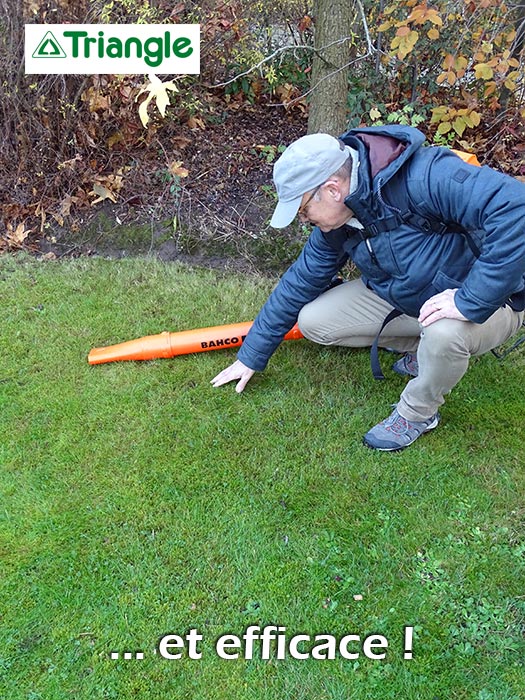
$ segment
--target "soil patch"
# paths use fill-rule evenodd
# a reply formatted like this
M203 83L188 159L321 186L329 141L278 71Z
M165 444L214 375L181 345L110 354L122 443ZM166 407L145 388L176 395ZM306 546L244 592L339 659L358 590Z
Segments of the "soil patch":
M287 266L304 240L304 231L298 226L277 232L267 225L275 204L275 196L272 181L273 164L284 147L307 131L304 115L287 113L281 108L244 106L218 116L214 121L191 129L186 125L164 131L158 157L141 160L141 165L130 173L116 203L106 201L93 210L84 211L71 225L55 226L36 242L37 253L49 256L101 255L116 258L134 255L153 254L166 261L176 260L200 266L250 271L279 272ZM166 162L179 162L188 172L187 178L175 176L166 169Z

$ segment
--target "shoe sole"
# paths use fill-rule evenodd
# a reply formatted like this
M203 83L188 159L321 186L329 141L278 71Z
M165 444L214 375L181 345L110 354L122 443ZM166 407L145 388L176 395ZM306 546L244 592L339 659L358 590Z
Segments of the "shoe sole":
M433 422L421 433L408 443L404 445L399 446L385 447L380 447L370 444L366 439L366 435L363 439L363 444L368 448L380 451L392 451L390 452L400 451L408 447L416 441L422 435L437 427L440 421L439 415L436 415Z

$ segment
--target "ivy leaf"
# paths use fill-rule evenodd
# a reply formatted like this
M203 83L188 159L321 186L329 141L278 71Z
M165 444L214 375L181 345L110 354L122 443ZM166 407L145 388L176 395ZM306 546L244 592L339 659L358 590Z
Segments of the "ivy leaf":
M166 109L169 103L169 99L168 90L179 92L173 81L167 81L163 83L156 75L150 74L148 78L150 82L143 88L138 93L136 100L144 93L149 93L146 99L139 105L139 116L144 127L146 127L149 120L148 107L151 101L155 100L156 105L162 117L164 117Z

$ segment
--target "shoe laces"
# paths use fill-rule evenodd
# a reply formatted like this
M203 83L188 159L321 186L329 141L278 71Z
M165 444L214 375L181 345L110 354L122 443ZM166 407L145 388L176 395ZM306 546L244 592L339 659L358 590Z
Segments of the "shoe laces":
M397 410L393 410L395 411L385 420L384 425L385 429L390 431L395 434L400 435L407 433L411 427L409 421L399 414Z

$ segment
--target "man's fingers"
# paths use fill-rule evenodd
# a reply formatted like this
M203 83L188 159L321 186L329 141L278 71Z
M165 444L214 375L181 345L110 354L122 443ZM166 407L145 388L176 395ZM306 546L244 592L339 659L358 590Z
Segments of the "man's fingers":
M213 379L212 379L210 383L215 387L221 386L231 380L227 379L220 375L218 375Z
M237 361L218 374L215 378L211 380L211 384L216 388L232 381L239 380L235 390L239 393L243 391L246 385L255 372L239 361Z
M435 295L429 299L422 305L418 319L422 326L425 327L440 319L445 318L467 321L464 315L460 312L455 303L455 294L458 289L448 289L441 293Z
M237 393L241 393L243 391L252 375L248 375L250 376L245 376L241 378L239 382L237 384L235 389Z

